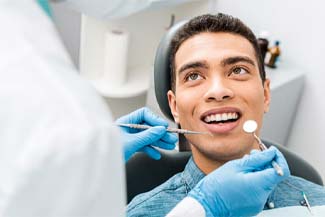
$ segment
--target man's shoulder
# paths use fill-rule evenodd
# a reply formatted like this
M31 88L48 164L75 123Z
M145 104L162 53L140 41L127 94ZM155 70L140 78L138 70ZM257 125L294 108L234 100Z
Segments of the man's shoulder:
M293 205L299 206L304 199L302 193L303 192L305 193L311 206L325 205L325 187L321 186L302 178L293 176L291 176L279 184L275 190L275 199L279 206L295 206Z
M137 195L127 206L127 216L164 216L181 200L187 195L187 192L185 184L182 181L181 173L178 173L165 182L159 186L148 192Z

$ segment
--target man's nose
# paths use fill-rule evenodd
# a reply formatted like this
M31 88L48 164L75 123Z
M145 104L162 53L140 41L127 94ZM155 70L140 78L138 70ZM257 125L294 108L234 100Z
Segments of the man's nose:
M204 98L207 101L212 101L214 100L220 102L225 100L230 99L234 97L234 93L231 88L229 84L225 79L219 78L212 78L208 84L207 92L205 93Z

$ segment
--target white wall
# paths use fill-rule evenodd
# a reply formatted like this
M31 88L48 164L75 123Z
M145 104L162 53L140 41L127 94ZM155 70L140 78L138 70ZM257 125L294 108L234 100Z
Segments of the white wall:
M323 113L325 110L325 102L324 98L325 90L325 71L324 64L325 62L323 53L325 49L325 14L323 11L325 7L325 2L320 0L307 1L307 0L246 0L218 0L217 8L219 12L227 13L240 18L257 33L265 29L269 30L272 34L270 39L278 39L281 41L282 55L281 59L282 63L289 63L306 72L306 80L305 87L291 134L287 146L315 166L322 175L325 181L325 117Z
M62 38L63 42L65 45L72 59L77 67L79 66L79 55L80 39L81 17L80 13L79 13L68 8L58 3L51 2L51 6L53 11L53 19Z

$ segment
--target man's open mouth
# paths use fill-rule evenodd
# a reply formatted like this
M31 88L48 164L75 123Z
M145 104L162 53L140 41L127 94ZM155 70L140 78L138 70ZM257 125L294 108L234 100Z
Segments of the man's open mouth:
M233 112L229 113L214 114L208 115L203 118L203 121L208 124L218 124L223 123L234 122L238 120L240 116L240 114L236 112Z
M213 109L206 112L201 115L200 119L205 123L205 127L212 133L226 133L232 131L239 123L239 119L241 118L242 114L240 110L236 108L230 107L226 107L228 108L223 108Z

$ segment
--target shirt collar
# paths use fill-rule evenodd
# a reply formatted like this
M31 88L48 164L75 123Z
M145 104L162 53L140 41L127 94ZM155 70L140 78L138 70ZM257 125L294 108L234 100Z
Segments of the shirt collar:
M192 190L201 179L204 178L205 174L198 168L194 161L192 157L191 157L188 162L182 174L182 179L189 188L189 190Z

